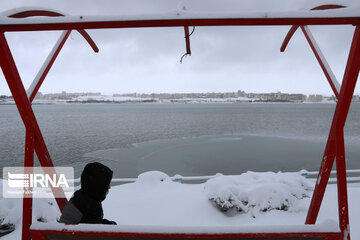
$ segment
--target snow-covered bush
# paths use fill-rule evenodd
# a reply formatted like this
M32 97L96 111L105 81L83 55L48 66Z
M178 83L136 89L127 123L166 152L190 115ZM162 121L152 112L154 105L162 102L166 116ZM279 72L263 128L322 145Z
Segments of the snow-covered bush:
M264 212L272 210L297 211L297 204L299 200L310 197L312 192L311 183L298 173L275 173L271 172L261 173L248 172L237 176L224 176L219 174L214 178L207 181L205 185L209 200L213 202L218 208L225 212L229 212L233 213L234 208L238 212L242 212L246 213L250 211L259 211Z

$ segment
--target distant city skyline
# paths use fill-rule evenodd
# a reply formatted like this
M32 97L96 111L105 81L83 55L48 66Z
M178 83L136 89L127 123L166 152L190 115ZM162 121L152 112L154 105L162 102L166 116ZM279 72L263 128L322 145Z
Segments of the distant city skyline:
M74 92L62 90L63 91L57 92L43 92L39 91L38 94L43 95L47 95L68 94L79 94L91 96L92 95L123 95L140 94L138 95L145 94L203 94L214 93L218 94L231 93L235 93L244 90L224 91L212 91L204 92L206 91L200 92L202 91L196 92L144 92L120 92L106 93L98 91L90 92L85 91L81 92ZM300 92L284 92L280 91L264 92L250 92L244 91L245 93L260 94L280 93L287 94L302 94L307 96L312 95L321 95L331 97L329 96L334 96L334 94L328 94L314 93L308 94ZM11 93L7 94L0 94L0 96L11 96ZM360 95L355 92L354 91L354 95Z
M260 93L252 92L246 92L242 90L236 90L238 91L224 92L193 92L185 93L187 92L169 93L164 92L162 93L116 93L108 95L104 94L100 92L83 92L75 93L63 91L60 93L50 93L44 94L40 92L37 94L36 98L57 97L63 97L92 96L106 96L122 97L124 96L133 97L150 98L148 97L165 98L190 97L199 97L230 98L243 97L265 99L277 99L275 98L286 100L298 100L305 101L306 99L310 99L329 98L334 100L337 98L333 95L312 94L294 93L285 93L280 91L274 92L264 92ZM356 100L360 100L360 96L355 94L354 94L353 98Z
M244 91L239 90L234 92L218 92L196 93L131 93L107 95L103 95L99 92L67 93L65 90L60 93L55 93L43 94L40 92L36 95L34 104L72 103L233 103L256 102L287 102L300 103L307 102L320 103L318 102L334 103L337 101L335 96L324 96L320 94L315 94L307 95L298 93L294 94L278 92L266 93L247 93ZM0 95L0 104L14 104L13 98ZM354 95L352 99L353 102L360 102L360 95Z

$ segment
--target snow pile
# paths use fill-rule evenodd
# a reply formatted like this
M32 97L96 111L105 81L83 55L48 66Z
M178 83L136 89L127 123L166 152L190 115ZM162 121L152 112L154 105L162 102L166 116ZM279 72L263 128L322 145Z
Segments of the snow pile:
M291 229L295 230L299 229L313 231L312 226L304 225L314 182L310 181L295 173L259 173L249 172L236 176L226 176L219 174L205 183L195 184L183 184L172 181L167 174L157 171L141 173L135 182L112 187L109 194L103 203L104 217L117 222L117 226L92 225L84 224L69 226L57 223L60 213L54 199L34 199L33 210L33 228L50 229L48 228L61 229L67 228L81 230L121 231L178 232L184 233L189 232L233 233L237 232L282 231ZM22 199L8 199L0 197L0 222L15 224L15 231L3 237L3 240L21 239ZM337 223L329 224L326 220L331 219L338 222L336 185L329 184L324 199L317 222L329 227L329 232L337 229ZM360 229L356 227L360 222L358 198L360 198L360 186L357 182L349 186L349 210L352 239L360 239ZM223 209L228 209L224 214Z
M309 198L312 192L311 183L299 174L295 173L274 173L270 172L262 173L249 172L236 176L225 176L219 173L213 178L202 184L183 184L172 181L168 175L159 171L151 171L140 174L135 182L113 187L103 205L105 209L111 209L110 218L125 223L132 222L139 223L139 219L146 219L150 222L165 225L170 222L175 225L180 224L185 220L181 219L179 223L173 220L174 216L186 216L190 215L192 220L198 219L199 224L203 221L203 216L222 214L217 208L224 212L229 216L239 213L250 213L253 218L260 212L266 212L272 210L283 210L291 212L298 212L305 209L304 205L308 202L299 201L305 198ZM33 221L50 222L56 222L60 214L54 199L41 199L34 199L33 210ZM6 198L0 197L0 222L4 223L20 224L22 215L22 199ZM133 215L123 219L118 216L130 211ZM155 222L151 220L152 216L160 216ZM191 212L192 213L198 216L191 216ZM0 183L6 184L6 180ZM215 219L214 224L218 224Z
M146 172L139 175L135 183L139 184L148 185L157 185L162 182L171 182L171 178L166 174L162 172L158 171L148 171L150 172Z
M262 173L248 172L237 176L224 176L218 174L216 178L211 179L206 182L205 189L207 190L209 199L219 208L226 213L233 214L236 212L241 212L246 213L251 211L254 218L254 211L266 212L272 210L299 211L299 200L311 197L312 187L308 180L296 173L276 173L270 172Z
M22 204L23 200L19 198L3 198L2 184L7 184L6 180L0 180L0 224L12 224L19 225L22 221ZM37 221L44 222L55 222L59 215L59 211L56 203L54 199L38 198L40 199L33 199L33 214L32 218L33 222Z

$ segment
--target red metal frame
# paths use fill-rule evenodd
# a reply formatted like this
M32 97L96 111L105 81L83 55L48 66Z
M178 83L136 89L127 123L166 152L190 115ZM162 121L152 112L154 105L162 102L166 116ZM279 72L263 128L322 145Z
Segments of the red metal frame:
M46 236L50 235L54 236L59 235L64 236L76 236L82 239L86 239L86 236L101 236L101 239L108 239L105 237L111 237L111 239L137 239L141 240L154 239L215 239L248 239L252 238L259 239L282 239L287 240L292 238L300 240L308 238L315 237L316 239L331 240L341 239L341 232L310 232L304 233L300 232L292 233L240 233L232 234L234 233L220 234L186 234L156 233L140 233L118 232L94 232L86 231L46 230L31 230L31 235L33 239L46 240ZM317 237L324 237L322 238L316 238Z
M284 52L291 38L298 28L300 27L304 34L320 65L332 89L337 99L339 98L339 92L337 87L335 84L337 81L335 77L327 63L326 60L322 54L316 43L311 35L311 34L307 26L298 26L296 25L291 28L288 33L284 40L284 41L280 49L281 52Z
M187 55L191 55L190 42L190 38L189 27L187 26L184 27L185 37L186 49L186 53Z
M55 17L66 16L63 14L58 12L46 10L30 10L26 11L23 11L12 14L7 17L14 18L25 18L29 17L40 16ZM94 51L94 52L98 52L99 50L95 43L85 30L81 29L76 29L85 39L87 41Z
M196 26L278 26L301 25L360 25L360 18L356 17L314 17L312 18L223 18L183 19L144 20L108 20L86 21L83 17L81 21L76 21L72 18L65 22L55 20L48 23L40 23L29 21L26 23L10 24L0 25L0 32L27 31L63 30L76 29L97 29L120 28L134 28L157 27L173 27Z
M284 52L290 40L298 28L300 27L304 34L320 65L333 91L337 99L339 99L339 87L336 85L337 81L326 60L316 43L312 36L310 31L306 25L295 25L293 26L292 26L284 40L282 45L280 49L281 52ZM345 6L341 5L333 5L329 4L331 5L323 5L310 9L313 10L325 10L342 8L346 8Z
M314 41L310 31L307 26L300 26L300 27L304 34L317 59L329 83L337 99L339 98L339 88L341 87L337 87L335 84L337 81L334 74L333 73L327 63L319 48L318 50L318 48L316 42Z
M32 221L32 195L30 189L25 189L24 193L23 202L22 228L22 239L30 239L30 234L28 230L30 228ZM34 149L35 137L34 132L31 128L27 128L26 131L25 148L25 152L24 167L26 167L27 174L30 174L31 172L29 167L33 167L34 165Z
M59 45L50 57L48 62L45 62L45 67L33 90L28 98L18 72L10 50L3 32L0 33L1 57L0 62L8 62L5 64L1 63L1 66L6 79L26 128L25 156L24 165L26 167L33 167L34 161L34 149L36 152L42 167L54 167L49 153L32 109L31 104L45 78L66 41L72 30L67 30ZM22 239L30 239L29 229L32 221L32 195L25 192L23 202L23 210ZM51 11L34 10L20 12L7 16L13 18L22 18L36 16L63 16L62 14ZM67 202L65 195L62 188L52 188L54 195L61 196L56 201L61 211ZM79 32L88 42L95 52L100 51L89 35L82 28ZM47 171L53 171L49 174L55 173L54 168L47 168Z
M40 71L36 77L39 79L34 78L35 84L34 89L29 89L33 91L28 93L29 99L31 103L36 95L44 80L51 68L71 32L71 30L68 30L60 37L58 46L50 54L48 58L44 63L44 68L40 70ZM24 18L38 16L42 16L55 17L64 16L64 14L58 12L46 10L30 10L26 11L23 11L12 14L7 17L14 18ZM85 30L81 29L76 30L82 35L92 48L94 52L98 52L99 50L95 43Z
M5 37L4 33L0 33L0 62L2 69L4 75L9 87L21 117L27 130L34 131L35 141L34 147L42 167L54 167L50 155L48 151L40 129L30 103L29 99L28 99L23 85ZM62 188L59 189L52 189L53 191L58 192L59 196L63 196L62 198L56 199L61 210L67 201L64 194Z
M341 231L345 234L350 232L349 227L346 175L345 155L343 131L350 106L360 69L360 29L358 25L355 30L345 72L339 97L336 107L328 140L318 176L317 182L309 209L306 221L307 224L314 224L316 220L322 201L333 164L336 156L336 158L338 193L338 198L339 222ZM348 239L350 239L350 235L348 235Z
M283 237L293 237L322 236L326 239L346 239L350 240L346 176L344 137L343 130L360 69L360 17L309 17L299 18L224 18L168 19L128 20L108 20L88 21L82 17L78 19L62 17L67 21L55 19L49 22L38 23L29 19L23 22L0 24L0 65L26 129L25 166L32 166L34 149L42 167L54 167L35 116L31 106L31 102L58 54L71 30L78 30L96 51L99 50L84 30L79 29L112 28L157 27L185 27L186 52L190 53L190 46L188 26L216 26L293 25L283 43L280 51L284 51L287 45L297 28L301 27L306 37L307 32L304 26L309 25L341 25L350 24L356 26L340 92L335 87L329 74L329 70L325 67L322 59L314 46L314 41L307 36L308 41L314 52L338 100L316 185L307 216L306 224L315 224L335 158L337 171L339 216L339 226L342 233L292 233L222 234L218 235L200 234L144 234L100 232L85 232L31 230L32 238L37 239L45 239L45 234L82 235L125 236L143 237L176 238L238 238L242 237L251 238L268 237L272 238ZM52 56L35 87L28 98L15 64L4 33L10 31L35 31L37 30L66 30L67 34ZM31 199L24 198L23 221L23 239L30 239L29 228L31 224L31 209L32 203ZM34 10L14 14L10 17L15 18L39 15L46 16L63 16L56 12L40 10ZM58 205L61 210L67 202L62 189L55 189L51 190L62 197L56 199ZM319 10L339 8L345 6L333 5L323 5L311 10Z

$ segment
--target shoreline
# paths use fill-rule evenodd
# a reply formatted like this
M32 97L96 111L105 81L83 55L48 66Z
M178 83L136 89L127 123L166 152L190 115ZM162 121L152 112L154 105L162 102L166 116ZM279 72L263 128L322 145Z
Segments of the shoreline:
M318 102L302 101L304 102L298 101L271 101L265 100L243 101L221 100L222 101L216 100L216 101L204 99L203 101L199 100L179 100L172 101L152 100L148 100L140 101L142 100L134 101L119 101L103 100L81 101L77 100L73 101L55 100L47 101L34 101L31 105L50 105L61 104L65 105L70 104L68 105L97 104L336 104L336 101L324 101ZM0 105L16 105L14 101L5 101L0 103ZM360 103L360 101L352 101L352 103Z

